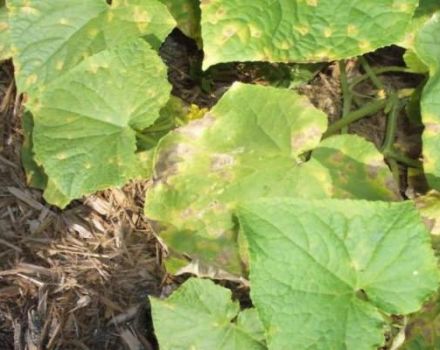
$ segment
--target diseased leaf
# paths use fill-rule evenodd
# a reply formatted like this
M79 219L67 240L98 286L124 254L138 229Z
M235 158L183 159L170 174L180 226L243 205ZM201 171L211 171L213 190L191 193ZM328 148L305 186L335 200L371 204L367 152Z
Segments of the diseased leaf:
M423 135L423 148L424 168L428 182L434 189L440 189L440 87L440 37L438 34L440 31L440 11L434 14L420 30L417 34L415 44L415 51L418 56L429 68L430 74L430 78L425 87L422 95L421 104L422 120L425 127Z
M174 17L177 23L178 28L187 36L194 39L200 47L202 46L201 37L201 30L200 23L201 17L200 4L200 0L159 0L167 6L170 12Z
M202 35L204 43L205 57L204 68L221 62L242 61L308 62L328 61L356 56L396 42L402 38L418 4L418 0L373 0L357 1L313 0L211 0L202 2Z
M250 247L250 264L251 296L267 332L269 349L322 349L375 350L384 343L385 322L382 313L393 314L407 314L419 310L422 305L438 288L439 274L428 234L412 204L408 202L399 203L372 202L348 200L334 200L268 199L243 205L239 211L239 220Z
M315 161L304 163L299 155L316 147L326 127L326 116L310 104L306 98L298 95L293 91L253 85L235 84L205 117L173 132L160 141L155 159L156 180L153 187L146 195L146 213L149 218L163 222L169 229L161 235L172 248L236 273L240 271L236 240L236 224L233 219L233 211L239 201L284 195L314 198L323 198L329 195L331 181L325 169Z
M136 153L136 130L141 130L151 125L158 117L159 111L169 98L170 87L166 79L166 69L157 54L140 38L123 46L104 51L87 59L69 72L50 84L50 88L39 96L30 98L28 106L33 113L35 122L33 139L35 158L38 164L43 166L45 171L53 185L63 195L62 199L57 196L48 196L48 192L57 193L53 189L45 191L46 200L63 208L71 200L86 194L110 187L121 186L131 179L141 175L145 172Z
M191 278L186 282L166 300L151 299L153 321L160 348L164 350L187 349L261 350L266 349L264 342L264 335L260 321L254 309L248 309L242 312L238 303L231 300L231 292L227 289L216 285L208 280Z
M320 144L313 152L312 158L320 163L329 170L332 180L332 197L339 198L347 198L373 200L399 200L400 198L398 187L391 172L385 163L382 155L373 144L355 135L337 135L324 140Z
M432 191L427 194L416 198L415 200L417 208L419 209L420 213L423 218L428 229L433 235L440 236L440 193L436 191Z
M150 43L157 45L165 38L176 24L164 5L155 0L113 0L110 7L105 0L62 0L52 1L30 0L9 0L8 4L10 23L10 33L16 71L17 85L19 90L28 92L36 88L45 89L47 83L58 77L62 73L70 69L87 57L106 49L126 42L139 36L146 36Z
M415 39L418 32L435 12L440 10L440 3L436 0L420 0L413 17L411 20L409 25L406 29L406 33L404 39L398 44L403 47L410 50L410 51L414 49Z
M422 311L412 315L409 319L407 329L407 338L402 350L436 350L440 348L440 299L438 295L432 301L425 305Z

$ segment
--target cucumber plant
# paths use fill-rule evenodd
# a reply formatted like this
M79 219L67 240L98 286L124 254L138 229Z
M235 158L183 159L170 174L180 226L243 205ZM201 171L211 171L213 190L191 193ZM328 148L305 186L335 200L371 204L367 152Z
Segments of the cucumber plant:
M207 280L191 278L166 300L151 299L154 327L162 349L377 349L386 345L394 349L395 317L415 313L437 292L440 276L431 238L439 232L439 195L434 191L407 201L399 191L400 167L424 172L431 191L440 190L440 5L435 0L371 0L365 1L289 0L181 0L68 0L8 0L0 10L0 59L12 57L15 68L17 88L25 97L23 161L30 185L43 189L46 201L63 208L73 200L96 191L125 184L132 179L153 179L146 194L145 215L161 225L161 236L169 247L168 272L178 274L190 259L223 271L240 280L249 278L252 307L242 311L229 290ZM343 107L340 119L330 124L328 116L295 90L296 84L286 88L235 83L208 112L182 118L182 106L172 97L165 66L156 52L175 25L204 50L203 68L226 62L337 63L340 73ZM399 113L411 104L420 107L424 129L422 159L411 158L395 143ZM385 136L380 147L346 130L353 122L380 112L387 118ZM372 68L363 55L390 44L405 47L407 67ZM425 73L427 84L413 91L400 91L384 83L380 75L389 72ZM376 95L365 100L356 95L355 87L369 79ZM365 74L350 79L346 72L348 60L357 60Z

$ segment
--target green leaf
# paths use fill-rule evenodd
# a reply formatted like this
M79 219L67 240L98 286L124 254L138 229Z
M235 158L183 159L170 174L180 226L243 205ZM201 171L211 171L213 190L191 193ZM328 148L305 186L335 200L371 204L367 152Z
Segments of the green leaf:
M231 300L231 293L228 289L215 285L212 281L192 278L186 282L166 300L151 299L152 313L155 331L161 350L189 349L260 350L266 349L264 342L264 335L260 321L254 309L248 309L242 312L238 303Z
M425 87L422 96L421 104L422 120L425 127L423 135L423 146L424 168L428 182L434 189L440 189L440 87L440 37L438 34L440 31L440 11L431 16L431 17L420 30L417 35L415 43L415 51L418 56L429 68L430 74L430 78Z
M34 116L34 133L33 137L35 158L38 164L43 166L50 180L63 196L45 196L48 201L61 207L65 206L71 200L108 187L121 186L129 180L142 175L144 171L136 154L136 130L141 130L151 125L159 115L159 111L169 98L170 87L166 79L166 69L157 54L141 38L121 46L104 51L87 59L69 72L50 84L47 90L39 96L30 98L28 105Z
M439 273L430 243L430 237L411 202L394 203L341 200L268 199L244 205L239 212L239 220L250 247L250 266L251 296L267 332L269 349L326 349L371 350L376 349L384 343L385 324L383 314L407 314L419 310L422 305L438 288Z
M177 23L177 27L187 36L194 39L198 43L200 47L202 46L201 39L201 28L200 23L201 17L200 4L200 0L158 0L167 6L170 12L174 17Z
M404 55L403 57L406 65L413 73L424 74L429 72L429 70L427 66L419 59L416 53L412 50L407 50Z
M319 162L329 170L332 180L332 197L339 198L347 198L373 200L400 200L399 190L392 173L384 162L383 156L376 148L373 144L355 135L338 135L326 139L313 151L312 158Z
M402 38L418 4L418 0L374 0L352 1L316 0L213 0L202 2L202 32L205 54L204 68L221 62L242 61L308 62L330 61L356 56L396 42Z
M323 198L329 195L331 181L325 169L315 161L304 163L299 155L316 147L326 127L326 115L311 105L307 98L299 96L293 91L253 85L235 84L203 119L196 120L166 136L160 143L155 158L156 180L146 199L146 213L149 218L163 222L169 229L161 235L172 248L236 273L240 270L236 241L236 224L232 217L238 201L283 195L313 198Z
M9 24L7 10L5 7L0 7L0 61L7 59L11 56L10 44L9 31Z
M436 0L420 0L419 4L409 25L406 30L406 34L402 41L399 44L399 45L412 51L414 49L415 39L418 32L435 12L440 10L440 3Z
M156 45L164 39L176 24L164 5L155 0L113 0L110 7L105 0L63 0L51 1L29 0L9 0L7 5L9 10L10 34L17 78L17 86L20 91L32 91L38 83L38 88L44 89L46 84L63 73L75 66L85 58L106 49L126 42L139 36L146 35L150 43Z

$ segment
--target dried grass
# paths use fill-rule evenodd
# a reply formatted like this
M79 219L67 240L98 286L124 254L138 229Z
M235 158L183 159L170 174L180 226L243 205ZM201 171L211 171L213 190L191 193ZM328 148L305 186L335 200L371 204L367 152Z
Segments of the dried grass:
M74 203L66 210L60 211L46 204L40 191L31 189L26 185L19 154L22 141L21 119L22 109L20 99L16 96L11 63L0 65L0 258L0 349L32 350L41 349L152 349L155 345L149 332L147 295L158 295L164 274L159 257L161 248L148 222L142 213L145 182L133 182L121 189L108 190Z

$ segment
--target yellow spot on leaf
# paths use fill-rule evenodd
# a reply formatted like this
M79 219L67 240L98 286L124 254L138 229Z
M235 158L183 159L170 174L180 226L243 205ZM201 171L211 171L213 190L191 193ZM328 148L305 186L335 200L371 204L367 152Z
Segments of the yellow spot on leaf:
M306 0L307 5L315 7L318 5L318 0Z
M395 9L401 12L411 12L413 10L413 6L408 3L395 2L392 6Z
M59 160L65 160L67 157L65 153L60 153L55 157Z
M6 22L0 22L0 31L4 31L8 29L9 27L8 23Z
M363 40L359 42L358 46L362 51L367 52L372 51L373 48L371 44L368 40Z
M38 76L35 74L31 74L26 80L26 85L31 85L35 84L38 80Z
M96 74L98 71L100 67L100 65L94 62L90 62L87 68L87 71L93 74Z
M58 60L56 64L56 68L59 72L60 71L64 68L64 61L60 60L59 61Z
M305 35L309 33L310 32L310 28L307 26L304 25L300 26L294 26L294 30L300 33L301 35Z
M139 7L136 7L133 12L133 18L136 23L138 23L138 27L141 28L145 29L150 23L151 21L151 17L148 11L140 9Z
M107 16L107 20L109 23L113 21L114 17L114 13L112 11L108 11Z
M98 34L99 33L97 29L95 28L90 28L87 33L88 37L91 38L95 38Z
M28 5L24 5L26 6L21 7L21 11L26 14L29 15L38 15L39 13L40 12L36 9Z
M334 31L330 28L328 27L324 29L324 36L327 38L331 36L333 32Z
M359 31L357 27L358 26L356 26L352 24L351 24L347 26L347 34L351 36L355 36L357 35Z
M251 36L255 38L260 38L262 35L262 31L256 26L251 24L250 26L249 24L249 28Z
M64 25L69 25L70 22L69 21L67 18L61 18L58 22L59 24Z

